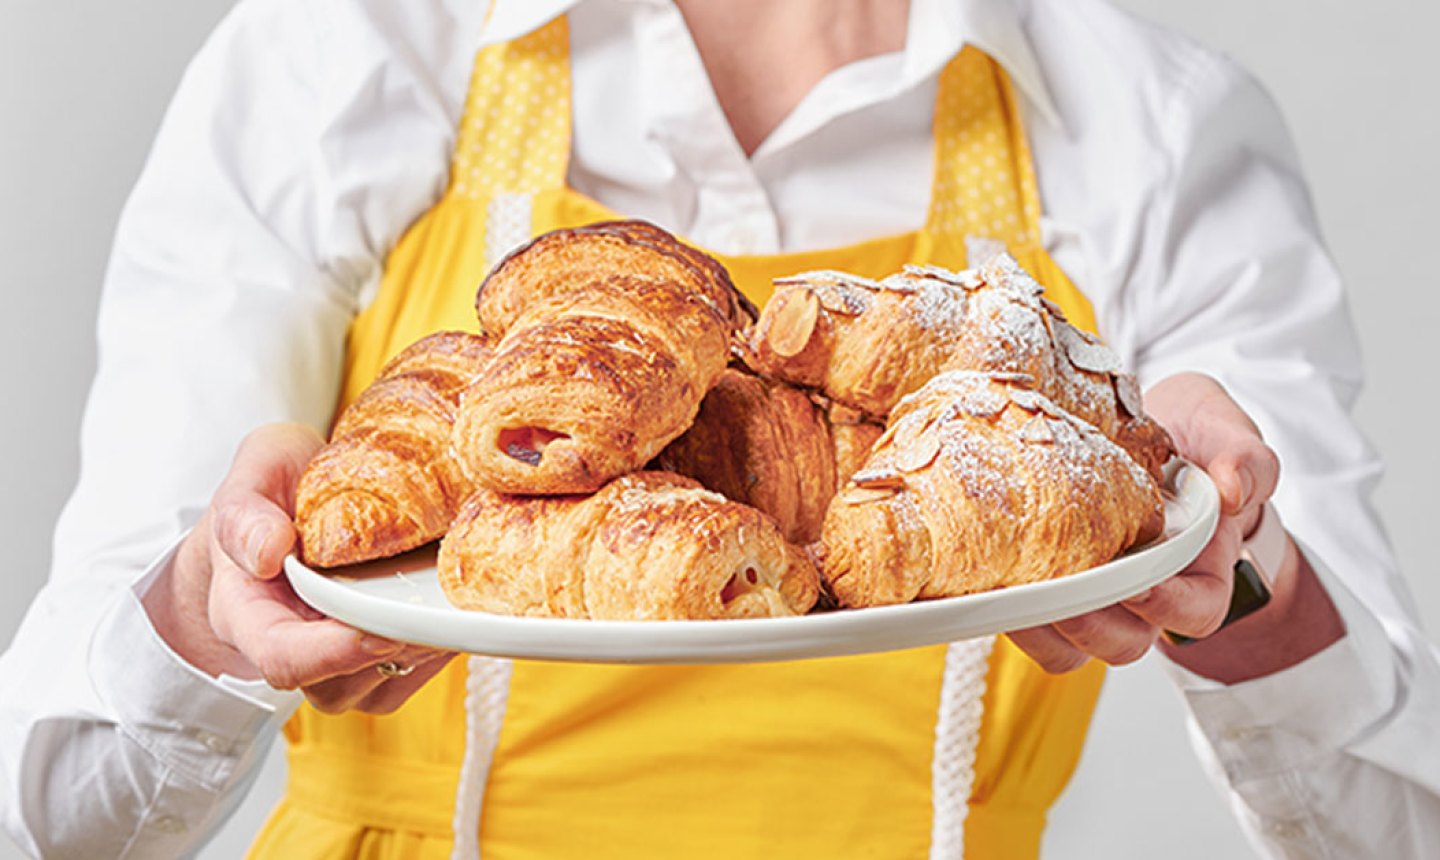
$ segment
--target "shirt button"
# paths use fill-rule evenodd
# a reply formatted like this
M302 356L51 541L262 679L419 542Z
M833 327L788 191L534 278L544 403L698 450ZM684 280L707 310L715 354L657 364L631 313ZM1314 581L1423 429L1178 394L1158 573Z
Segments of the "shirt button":
M1294 840L1304 835L1305 831L1304 825L1301 821L1288 820L1272 822L1267 825L1267 830L1273 835L1281 839Z
M155 829L164 833L173 834L184 833L187 829L187 824L181 819L175 816L169 815L161 815L151 821L151 826Z
M1263 734L1262 730L1252 727L1231 727L1222 731L1221 735L1222 739L1232 742L1241 742L1255 739Z
M215 734L204 731L196 731L196 737L205 747L215 753L225 755L230 754L232 747L231 743L226 739Z

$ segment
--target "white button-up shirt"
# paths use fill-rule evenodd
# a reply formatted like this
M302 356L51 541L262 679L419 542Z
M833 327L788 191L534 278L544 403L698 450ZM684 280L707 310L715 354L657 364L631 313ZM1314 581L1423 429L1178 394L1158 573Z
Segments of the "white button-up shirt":
M247 430L282 418L327 427L337 396L346 326L373 294L385 256L403 230L442 194L475 50L571 12L575 108L571 183L615 210L655 221L721 253L767 253L829 246L916 229L924 222L932 175L931 121L938 71L967 42L995 56L1018 85L1046 212L1043 242L1094 305L1104 335L1146 384L1186 368L1216 375L1253 416L1284 461L1276 505L1337 603L1349 634L1296 668L1228 688L1175 671L1197 728L1198 746L1257 842L1288 856L1440 857L1440 659L1424 637L1367 498L1381 467L1348 415L1360 382L1359 359L1339 280L1323 248L1291 145L1274 107L1252 80L1222 58L1092 0L912 0L906 49L848 64L822 80L749 158L733 139L678 10L663 0L352 0L249 0L238 5L188 69L120 224L99 311L99 369L83 423L81 480L58 525L53 573L0 662L0 776L4 826L31 852L71 856L166 856L194 848L235 805L298 695L201 673L179 660L156 635L135 595L205 505Z

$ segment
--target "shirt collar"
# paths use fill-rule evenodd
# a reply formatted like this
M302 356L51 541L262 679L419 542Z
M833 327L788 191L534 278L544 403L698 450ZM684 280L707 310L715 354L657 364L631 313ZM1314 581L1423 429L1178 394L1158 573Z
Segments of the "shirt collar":
M902 75L910 83L932 75L967 44L974 44L998 62L1047 121L1060 126L1059 116L1023 26L1021 0L912 0ZM532 31L574 7L580 0L491 0L482 24L481 47L517 38Z
M1026 0L911 0L911 13L907 36L905 74L908 79L924 78L934 73L968 44L972 44L994 59L1007 73L1020 91L1050 124L1061 125L1059 115L1024 27L1022 6Z
M575 6L580 0L489 0L488 7L482 20L480 48L515 39L537 29Z

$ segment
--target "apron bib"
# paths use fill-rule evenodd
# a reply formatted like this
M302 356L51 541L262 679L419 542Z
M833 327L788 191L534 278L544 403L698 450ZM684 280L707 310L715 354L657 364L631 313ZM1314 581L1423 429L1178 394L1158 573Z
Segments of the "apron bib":
M252 847L251 857L518 858L956 857L1027 858L1037 857L1045 816L1076 764L1104 671L1098 663L1061 677L1047 675L1002 637L876 655L760 665L679 667L569 665L477 657L454 661L394 715L324 715L304 705L288 725L288 791ZM446 328L475 330L474 291L490 267L513 247L541 232L620 216L566 186L571 128L567 24L562 17L523 38L484 49L477 56L447 191L404 235L388 258L379 293L351 328L344 401L354 400L389 357L424 335ZM916 232L834 249L768 256L720 257L741 289L759 306L771 295L771 279L811 269L839 269L878 279L912 262L964 269L970 245L1002 242L1076 325L1093 330L1091 307L1039 245L1040 201L1013 91L1002 69L981 52L968 46L942 71L936 105L934 185L926 224Z

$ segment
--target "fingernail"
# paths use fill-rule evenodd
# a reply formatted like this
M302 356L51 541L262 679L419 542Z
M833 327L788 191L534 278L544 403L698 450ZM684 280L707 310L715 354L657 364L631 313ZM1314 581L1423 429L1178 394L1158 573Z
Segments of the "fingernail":
M388 656L399 652L405 647L402 643L376 636L362 634L359 641L359 647L368 654L379 656Z
M1249 504L1254 492L1254 481L1248 469L1241 468L1238 472L1238 477L1242 492L1238 507L1239 509L1243 509Z
M269 536L269 530L266 524L262 522L255 525L247 532L244 544L244 556L243 560L249 572L253 574L259 574L262 555Z

